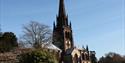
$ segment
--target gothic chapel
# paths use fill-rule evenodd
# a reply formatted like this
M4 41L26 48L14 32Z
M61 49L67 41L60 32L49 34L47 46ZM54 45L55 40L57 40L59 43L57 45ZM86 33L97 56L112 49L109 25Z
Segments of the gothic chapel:
M60 63L94 63L96 62L95 51L89 51L88 46L87 47L82 49L78 49L77 47L74 47L74 43L73 39L72 28L71 21L69 24L68 19L68 17L65 10L64 0L59 0L59 9L58 14L56 18L56 22L53 23L53 41L52 43L57 47L62 50L60 55L59 62Z

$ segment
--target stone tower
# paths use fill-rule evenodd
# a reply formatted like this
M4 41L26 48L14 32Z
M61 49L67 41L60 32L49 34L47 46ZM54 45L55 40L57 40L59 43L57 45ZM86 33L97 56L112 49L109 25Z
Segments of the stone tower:
M67 17L64 4L64 0L59 0L59 9L58 14L56 18L56 24L54 21L53 26L53 44L59 48L63 51L65 52L67 49L75 47L74 46L73 37L72 33L72 29L71 22L69 24L68 19L68 15Z
M94 59L96 58L95 55L95 51L89 51L88 47L87 45L86 49L82 48L84 49L79 49L76 47L74 47L74 43L73 39L72 30L71 21L69 24L68 19L68 17L66 13L64 4L64 0L59 0L59 8L58 15L56 17L56 22L53 23L53 41L52 43L56 46L62 50L59 56L59 63L96 63L93 61L97 61Z

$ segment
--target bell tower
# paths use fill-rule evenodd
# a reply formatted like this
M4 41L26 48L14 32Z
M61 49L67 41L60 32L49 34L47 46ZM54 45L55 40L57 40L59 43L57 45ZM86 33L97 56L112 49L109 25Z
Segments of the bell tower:
M67 17L64 4L64 0L59 0L59 8L58 15L56 17L56 24L54 21L53 26L53 42L52 43L59 48L64 51L65 51L70 48L74 47L73 37L72 33L72 29L71 22L69 24L68 19L68 15Z

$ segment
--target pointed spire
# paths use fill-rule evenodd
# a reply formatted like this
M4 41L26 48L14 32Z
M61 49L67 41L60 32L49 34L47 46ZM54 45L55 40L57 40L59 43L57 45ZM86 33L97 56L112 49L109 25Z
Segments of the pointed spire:
M84 45L82 45L82 49L84 49Z
M55 25L55 20L53 23L53 29L54 31L56 26Z
M88 45L87 44L86 49L88 52L89 50Z
M57 16L61 16L65 17L66 15L64 3L64 0L60 0L59 5L59 14L58 12L59 15Z
M70 28L72 28L72 25L70 20Z

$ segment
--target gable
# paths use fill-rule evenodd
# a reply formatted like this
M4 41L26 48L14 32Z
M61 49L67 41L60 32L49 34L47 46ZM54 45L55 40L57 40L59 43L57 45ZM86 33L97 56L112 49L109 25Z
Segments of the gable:
M80 57L80 51L77 49L75 47L71 54L73 58L77 53L78 57Z

